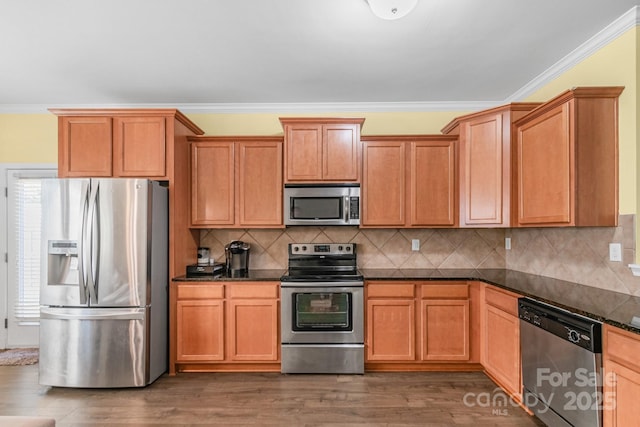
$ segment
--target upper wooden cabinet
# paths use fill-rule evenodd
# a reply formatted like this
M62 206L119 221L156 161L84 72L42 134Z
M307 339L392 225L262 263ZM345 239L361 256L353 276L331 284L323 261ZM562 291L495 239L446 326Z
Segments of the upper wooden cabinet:
M459 208L460 216L459 227L510 227L511 211L511 144L515 140L513 122L541 104L542 103L513 103L456 118L441 130L444 134L459 135Z
M191 195L191 223L193 227L283 227L282 207L283 203L282 154L283 150L281 137L197 137L191 139L191 170L192 178Z
M361 227L454 227L457 222L457 186L456 171L457 163L456 146L457 136L439 135L417 135L413 136L362 136L363 148L362 215Z
M284 152L285 182L360 182L360 132L364 119L360 118L280 118L284 131L285 147Z
M616 226L618 217L618 99L623 87L583 87L569 90L543 104L515 122L516 130L514 181L513 191L516 202L513 222L515 226Z
M94 110L64 109L49 110L58 116L59 130L58 168L60 177L144 177L167 180L171 179L170 166L173 161L175 131L179 123L191 130L194 135L204 133L177 110L159 109L150 110L134 109Z

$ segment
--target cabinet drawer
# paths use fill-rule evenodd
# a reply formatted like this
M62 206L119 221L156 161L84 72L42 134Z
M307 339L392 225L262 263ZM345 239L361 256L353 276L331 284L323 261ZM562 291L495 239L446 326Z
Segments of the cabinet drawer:
M240 283L228 284L228 297L233 298L262 298L277 299L279 296L279 282L275 283L263 282L244 282Z
M413 283L399 282L376 283L367 283L367 292L368 298L385 297L404 297L413 298L415 295L415 286Z
M177 297L179 300L190 299L220 299L224 297L224 285L215 283L201 283L195 284L179 284L177 290Z
M640 370L640 364L637 357L640 353L640 335L607 325L604 325L603 331L604 351L606 359L613 360L632 369Z
M495 288L487 286L485 289L485 302L506 312L515 316L518 316L517 298L520 296L515 294L505 291L498 290Z
M469 293L468 284L465 282L449 282L445 283L423 284L421 287L421 295L423 299L428 298L469 298Z

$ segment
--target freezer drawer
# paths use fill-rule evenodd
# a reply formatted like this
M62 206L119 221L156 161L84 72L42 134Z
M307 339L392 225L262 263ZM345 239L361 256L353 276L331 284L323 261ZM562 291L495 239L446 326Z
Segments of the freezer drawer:
M140 387L148 384L157 378L164 370L151 376L149 366L149 347L147 330L149 310L144 308L122 309L101 309L49 308L41 307L39 379L40 384L52 386L92 388L127 387Z

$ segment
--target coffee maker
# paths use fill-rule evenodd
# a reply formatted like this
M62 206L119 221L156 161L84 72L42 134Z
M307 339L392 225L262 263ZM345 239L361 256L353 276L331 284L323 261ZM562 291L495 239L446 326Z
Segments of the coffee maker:
M232 278L241 277L248 277L249 261L249 256L250 244L240 241L233 241L225 246L226 264L227 275Z

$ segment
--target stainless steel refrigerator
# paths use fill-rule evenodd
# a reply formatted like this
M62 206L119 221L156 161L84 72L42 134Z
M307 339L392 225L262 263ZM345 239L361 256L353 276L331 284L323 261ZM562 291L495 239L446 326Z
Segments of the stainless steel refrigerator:
M39 382L43 385L69 387L140 387L148 385L165 372L168 364L168 190L157 182L144 179L106 178L87 179L48 179L43 182L42 264L41 285Z

